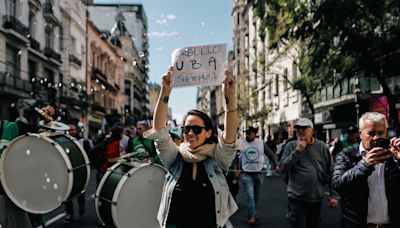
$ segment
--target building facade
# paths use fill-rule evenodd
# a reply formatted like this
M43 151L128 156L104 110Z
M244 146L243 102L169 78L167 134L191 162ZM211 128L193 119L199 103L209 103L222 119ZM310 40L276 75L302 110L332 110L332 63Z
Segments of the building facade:
M272 50L268 49L267 37L259 32L260 20L253 14L253 7L244 0L235 0L232 11L233 25L233 40L234 48L232 62L233 68L237 76L238 86L238 101L240 109L241 127L243 129L250 125L259 128L259 137L264 138L269 136L272 138L278 138L283 135L293 136L293 121L297 119L301 116L302 99L299 93L291 88L291 82L300 75L296 63L296 48L289 49L287 55L283 55Z
M126 64L125 70L126 74L124 81L125 103L125 112L128 122L135 123L137 120L150 118L149 101L149 91L148 82L149 84L148 68L149 58L147 30L147 18L142 4L91 4L88 8L92 18L97 27L102 31L113 31L109 34L116 39L118 39L117 43L111 42L115 45L120 42L122 49L122 55ZM111 18L116 19L111 21Z
M59 93L59 111L63 114L63 118L69 121L80 122L86 130L88 126L87 113L88 106L87 85L86 70L87 66L86 55L87 49L86 45L87 41L87 33L86 29L87 25L86 21L87 15L86 5L79 0L60 0L60 6L62 17L62 27L60 31L60 44L62 64L61 68Z
M96 27L92 21L88 20L87 32L88 38L87 48L88 52L87 59L88 59L87 76L87 91L89 91L89 99L91 102L90 113L88 117L89 123L89 129L92 133L96 133L101 127L102 122L106 115L117 115L123 113L124 107L124 93L122 89L124 77L124 62L122 57L118 55L117 51L113 45L105 38L102 35L101 31Z
M34 106L41 106L45 104L51 104L57 107L59 94L58 87L60 82L61 66L62 62L60 52L60 42L61 14L59 1L30 1L0 0L0 12L1 16L0 21L0 100L0 118L3 119L15 120L16 117L23 115L30 117L29 113L33 111Z
M252 5L245 0L235 0L232 11L233 25L234 54L233 63L239 85L238 103L241 109L242 127L249 125L258 126L260 130L259 135L262 137L269 136L278 140L283 136L291 137L293 133L293 125L296 119L304 116L314 120L317 137L321 139L330 139L340 137L345 129L351 125L356 125L360 116L367 111L378 111L389 117L389 107L387 99L383 94L383 89L376 78L365 76L362 71L350 78L342 77L330 85L326 85L315 94L311 99L315 112L315 116L311 112L309 106L300 92L292 89L292 82L301 76L298 65L298 58L301 45L295 41L291 41L288 45L277 50L268 48L268 32L260 33L260 19L254 15ZM399 98L400 90L399 76L385 77L389 90Z

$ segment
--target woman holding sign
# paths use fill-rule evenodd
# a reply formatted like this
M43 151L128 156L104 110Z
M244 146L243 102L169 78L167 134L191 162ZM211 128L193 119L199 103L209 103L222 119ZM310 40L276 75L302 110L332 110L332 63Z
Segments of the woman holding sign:
M236 97L236 82L230 71L224 70L225 77L222 85L226 102L225 115L225 132L220 132L217 137L210 118L207 114L197 110L191 110L185 114L182 128L183 142L179 147L175 145L170 136L166 125L169 96L171 92L171 77L173 69L172 66L162 78L162 87L159 100L155 109L153 120L154 125L152 129L144 133L145 137L155 140L158 153L163 163L169 172L166 176L158 216L161 227L173 228L196 227L208 228L224 226L228 219L238 208L229 191L223 171L228 169L237 151L236 131L238 123Z

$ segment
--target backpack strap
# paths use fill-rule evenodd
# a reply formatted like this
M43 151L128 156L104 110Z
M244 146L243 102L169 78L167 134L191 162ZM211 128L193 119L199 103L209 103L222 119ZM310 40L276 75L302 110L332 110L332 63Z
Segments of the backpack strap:
M2 138L3 128L3 124L4 122L0 120L0 142ZM1 181L0 182L0 195L5 195L5 192L2 186Z
M305 156L307 157L313 166L317 171L317 172L321 172L321 171L318 167L314 159L312 159L310 153L309 155L308 151L304 151Z

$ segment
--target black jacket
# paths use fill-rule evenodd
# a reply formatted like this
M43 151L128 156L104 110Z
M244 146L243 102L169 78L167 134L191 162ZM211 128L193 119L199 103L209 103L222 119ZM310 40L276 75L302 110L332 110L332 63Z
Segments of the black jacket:
M342 215L342 227L361 228L365 228L367 219L369 189L367 181L368 178L375 169L368 167L359 154L359 144L354 145L346 148L337 155L333 174L332 183L334 189L341 195ZM391 158L386 162L384 176L385 174L385 180L386 194L388 202L388 207L390 222L390 227L400 227L400 161L394 158Z

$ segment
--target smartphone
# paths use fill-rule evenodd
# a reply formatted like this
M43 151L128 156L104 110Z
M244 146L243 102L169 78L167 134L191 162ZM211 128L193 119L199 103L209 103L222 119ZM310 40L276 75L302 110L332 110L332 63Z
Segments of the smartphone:
M385 149L389 149L390 145L390 139L384 138L378 138L375 143L375 147L380 147ZM392 154L388 151L383 154L380 156L385 156L390 154Z
M385 149L389 149L390 145L390 139L384 138L378 138L375 143L375 147L380 147Z

